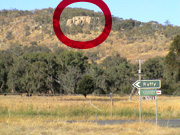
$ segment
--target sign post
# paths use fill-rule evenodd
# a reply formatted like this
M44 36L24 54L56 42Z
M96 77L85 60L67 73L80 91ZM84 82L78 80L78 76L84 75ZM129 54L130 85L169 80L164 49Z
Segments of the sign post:
M133 83L133 86L137 88L138 90L139 88L139 120L141 123L141 96L155 96L156 100L156 126L157 124L157 114L158 116L157 111L157 95L160 94L161 94L161 90L156 90L159 88L161 88L161 81L159 80L140 80L141 78L140 79Z
M141 123L141 95L139 94L139 120ZM141 89L139 89L139 93L140 93L141 93Z
M139 95L139 120L141 124L141 98L140 94ZM139 68L138 72L139 76L139 80L141 80L141 68L142 60L138 60L139 64ZM139 89L139 93L140 93L141 90L142 89Z
M157 125L157 94L156 96L156 127Z
M111 118L112 116L112 92L110 93L111 103Z

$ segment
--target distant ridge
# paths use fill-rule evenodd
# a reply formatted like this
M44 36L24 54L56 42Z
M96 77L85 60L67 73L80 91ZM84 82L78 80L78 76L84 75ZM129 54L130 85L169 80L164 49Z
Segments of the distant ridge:
M125 57L129 60L134 63L136 59L142 58L146 60L146 59L158 56L165 56L168 52L169 46L171 42L176 35L180 34L180 27L167 24L162 25L157 22L153 21L145 23L131 19L125 20L122 18L113 17L113 24L112 31L110 35L106 41L101 45L95 48L88 50L84 50L84 52L94 54L91 56L96 57L96 61L99 62L106 58L106 57L115 53L119 53L121 56ZM55 35L52 25L52 20L54 9L48 8L49 9L36 10L32 11L6 10L0 10L0 49L7 49L11 45L19 44L24 46L35 45L43 45L47 46L51 49L55 46L65 47L70 49L72 48L67 47L60 42ZM78 8L66 8L63 12L61 16L61 23L60 21L61 28L66 35L68 37L74 40L82 41L86 41L94 39L99 36L104 28L104 18L103 14L99 12L97 13L91 10L82 9Z

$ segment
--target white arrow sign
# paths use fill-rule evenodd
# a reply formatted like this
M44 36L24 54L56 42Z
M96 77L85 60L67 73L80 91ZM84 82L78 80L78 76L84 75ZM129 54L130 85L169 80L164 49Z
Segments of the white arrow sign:
M161 81L159 80L137 80L137 81L133 83L133 86L139 89L157 89L161 87Z
M139 87L140 81L135 81L137 82L133 83L133 86L137 88L138 88L142 87L140 85Z

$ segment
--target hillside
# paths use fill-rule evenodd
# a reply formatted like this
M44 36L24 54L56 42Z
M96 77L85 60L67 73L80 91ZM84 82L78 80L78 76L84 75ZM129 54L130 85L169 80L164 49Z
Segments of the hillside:
M133 63L134 63L136 59L142 59L146 60L153 57L158 56L164 56L168 53L168 49L171 42L176 35L180 33L180 27L176 26L172 26L167 20L165 25L160 24L157 22L153 21L145 23L131 19L125 20L121 18L113 17L113 26L111 34L105 42L99 46L95 48L87 50L83 50L91 59L99 63L101 61L106 58L106 57L115 53L119 53L121 56L125 57ZM58 47L63 47L72 50L72 49L64 45L59 41L54 33L52 22L53 14L55 9L49 8L47 9L30 11L8 10L4 10L0 11L0 49L6 49L13 45L33 46L42 45L47 46L51 49ZM104 17L102 13L84 9L66 8L61 16L61 20L60 24L62 29L66 36L72 39L82 41L86 41L94 39L100 34L104 27ZM91 23L86 23L69 26L67 24L67 20L77 16L87 16L100 19L92 19Z

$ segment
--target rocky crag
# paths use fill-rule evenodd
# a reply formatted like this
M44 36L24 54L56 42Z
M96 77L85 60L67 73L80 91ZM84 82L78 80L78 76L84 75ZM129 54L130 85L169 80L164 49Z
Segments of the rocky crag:
M71 19L68 19L66 25L67 26L72 26L73 24L78 25L84 25L85 23L90 24L91 23L93 19L99 20L99 19L97 16L96 18L87 16L76 16Z

